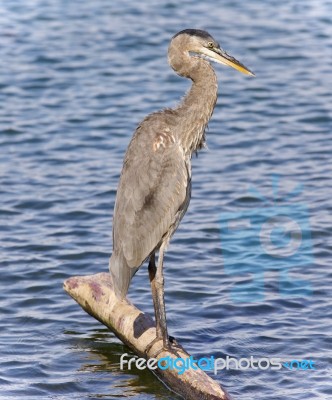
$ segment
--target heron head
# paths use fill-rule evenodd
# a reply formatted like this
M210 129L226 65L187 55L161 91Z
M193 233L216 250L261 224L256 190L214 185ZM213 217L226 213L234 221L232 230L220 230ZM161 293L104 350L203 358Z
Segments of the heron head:
M239 61L233 57L228 54L222 49L217 41L207 32L203 30L193 29L187 29L180 32L173 36L172 41L177 40L184 41L186 49L191 53L194 53L207 59L222 64L230 66L243 73L249 75L254 76L254 73L251 71Z

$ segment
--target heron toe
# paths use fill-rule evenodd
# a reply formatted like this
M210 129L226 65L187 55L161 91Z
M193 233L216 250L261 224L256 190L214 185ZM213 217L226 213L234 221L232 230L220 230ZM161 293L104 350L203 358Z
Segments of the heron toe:
M167 342L165 343L163 342L163 338L161 338L157 337L150 342L147 346L145 350L145 354L147 359L150 351L156 343L160 342L160 346L158 346L158 349L148 358L157 358L161 352L168 352L174 354L177 358L181 358L181 356L177 351L177 349L183 351L184 353L184 349L177 342L174 337L170 336L169 335Z

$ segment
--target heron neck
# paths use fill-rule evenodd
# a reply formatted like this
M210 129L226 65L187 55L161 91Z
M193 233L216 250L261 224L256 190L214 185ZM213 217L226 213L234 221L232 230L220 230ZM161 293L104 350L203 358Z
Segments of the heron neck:
M217 99L217 93L218 87L216 75L210 63L197 57L190 57L195 58L194 67L186 77L192 79L192 85L189 91L185 96L182 101L176 109L180 120L178 125L179 129L178 134L179 139L186 154L191 156L191 154L205 146L205 132L208 122L212 115Z

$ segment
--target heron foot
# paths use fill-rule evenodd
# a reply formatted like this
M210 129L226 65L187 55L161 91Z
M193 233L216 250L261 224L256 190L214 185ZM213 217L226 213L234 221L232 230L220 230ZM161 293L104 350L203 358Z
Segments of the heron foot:
M161 337L156 336L147 346L144 352L147 359L148 354L153 346L158 342L160 341L161 343L163 340L163 338ZM162 351L163 351L163 346L162 345L159 351L158 349L159 353Z
M145 350L145 354L147 359L148 354L151 349L157 342L162 341L161 345L157 351L153 353L152 358L157 358L158 355L164 351L169 352L173 354L178 358L182 358L181 357L177 350L181 350L184 351L182 347L178 343L174 337L170 336L169 335L168 339L166 343L163 342L163 338L158 336L154 339L153 339L151 343L149 343Z
M169 351L174 354L179 358L183 357L183 353L182 355L178 353L178 349L179 350L186 354L185 350L183 348L176 340L173 336L169 336Z

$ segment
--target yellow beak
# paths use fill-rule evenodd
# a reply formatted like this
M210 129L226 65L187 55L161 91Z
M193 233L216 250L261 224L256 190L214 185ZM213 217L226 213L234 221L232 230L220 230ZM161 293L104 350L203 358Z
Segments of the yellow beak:
M255 74L251 71L244 65L233 57L229 55L222 49L215 47L210 49L208 48L202 48L201 53L205 55L211 59L212 60L219 63L230 66L239 71L243 73L251 76L255 76Z

